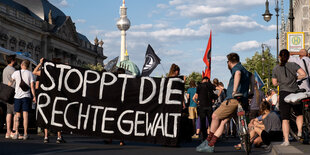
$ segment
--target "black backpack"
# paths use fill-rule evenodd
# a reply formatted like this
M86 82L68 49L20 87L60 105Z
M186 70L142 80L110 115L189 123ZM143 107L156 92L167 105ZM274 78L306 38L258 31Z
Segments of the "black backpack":
M22 77L21 71L19 71L20 73L21 81L19 85L20 88L24 91L28 91L30 88L24 81Z

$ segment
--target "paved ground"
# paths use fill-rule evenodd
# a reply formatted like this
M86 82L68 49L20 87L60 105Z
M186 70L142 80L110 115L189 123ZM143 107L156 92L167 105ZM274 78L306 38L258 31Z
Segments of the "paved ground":
M93 137L87 137L72 135L64 135L67 143L63 144L55 144L56 137L54 136L50 137L50 144L43 144L43 138L35 134L31 134L30 140L20 140L4 139L4 134L0 134L0 147L1 149L0 154L3 155L12 154L16 155L23 154L60 154L64 155L71 154L77 155L84 154L103 154L101 153L110 154L125 154L129 155L144 154L154 155L152 154L169 155L176 154L180 155L197 154L202 154L195 151L195 147L199 145L199 141L193 141L189 143L183 143L178 147L167 147L158 145L128 142L127 141L125 146L120 146L118 141L113 142L113 144L104 144L103 140L99 138ZM219 142L216 149L216 154L223 155L243 155L245 151L236 151L232 146L238 142L238 139L230 139L223 141ZM253 154L264 154L264 149L258 148L253 149Z

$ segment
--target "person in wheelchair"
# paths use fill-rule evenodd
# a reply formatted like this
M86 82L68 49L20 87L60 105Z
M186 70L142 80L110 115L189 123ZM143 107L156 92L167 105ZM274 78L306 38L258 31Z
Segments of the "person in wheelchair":
M289 124L290 116L290 110L292 107L297 117L296 118L296 124L298 129L298 133L297 136L300 137L302 136L303 114L302 116L302 104L296 105L292 105L286 102L285 102L284 98L290 94L295 92L299 89L298 88L297 80L305 79L306 75L305 71L297 64L293 62L288 62L288 60L290 56L289 51L286 49L282 49L280 52L279 56L281 63L274 68L272 72L272 82L274 86L279 86L279 108L282 121L282 127L284 139L284 142L280 145L285 146L286 146L290 145L289 140L289 132L290 128ZM297 75L298 72L298 77Z

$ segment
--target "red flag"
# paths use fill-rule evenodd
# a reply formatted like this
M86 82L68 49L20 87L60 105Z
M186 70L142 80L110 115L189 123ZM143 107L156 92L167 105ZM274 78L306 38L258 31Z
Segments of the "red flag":
M202 78L206 77L205 76L205 72L203 70L202 72Z
M212 29L210 32L210 35L207 47L205 54L203 58L203 62L204 61L206 65L206 69L205 73L208 78L210 79L211 73L211 50L212 34Z

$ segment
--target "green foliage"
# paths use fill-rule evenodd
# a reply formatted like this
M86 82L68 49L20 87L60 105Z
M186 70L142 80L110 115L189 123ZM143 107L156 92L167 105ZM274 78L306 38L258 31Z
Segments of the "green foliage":
M191 80L194 80L196 83L197 85L197 82L201 82L202 78L202 74L197 72L193 72L186 78L185 85L185 89L186 91L189 87L189 84Z
M263 56L264 54L264 59L262 59L262 53L260 52L256 52L254 56L251 57L253 58L246 58L246 62L242 64L246 69L254 74L254 71L256 71L260 76L264 82L265 84L265 88L269 88L273 87L272 84L271 80L272 76L272 71L276 64L276 59L270 52L269 48L268 48L264 51Z
M101 65L103 64L97 63L97 65L89 64L84 65L83 68L85 68L98 71L101 71L105 68Z

